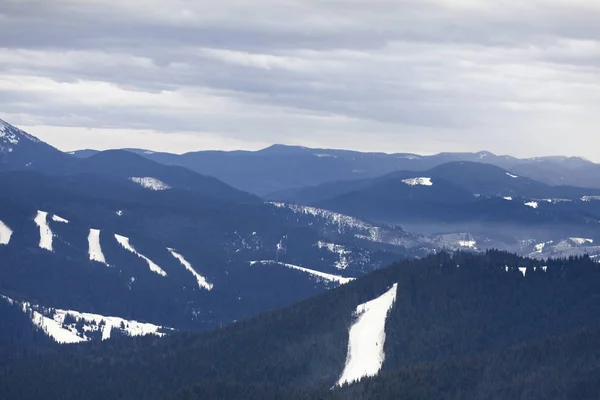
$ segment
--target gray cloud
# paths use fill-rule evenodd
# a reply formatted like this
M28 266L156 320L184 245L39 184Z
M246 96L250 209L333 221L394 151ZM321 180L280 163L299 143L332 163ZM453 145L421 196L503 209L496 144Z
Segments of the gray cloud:
M272 142L391 151L435 152L485 149L518 155L577 154L600 160L592 149L600 144L600 136L594 133L600 121L600 6L584 0L535 0L521 4L494 6L491 2L475 0L425 1L359 0L235 1L136 0L116 3L106 0L4 1L0 7L0 117L25 127L61 148L91 147L90 142L106 147L121 147L113 131L127 136L127 142L157 149L181 151L187 137L190 146L254 148ZM54 127L64 127L62 135Z

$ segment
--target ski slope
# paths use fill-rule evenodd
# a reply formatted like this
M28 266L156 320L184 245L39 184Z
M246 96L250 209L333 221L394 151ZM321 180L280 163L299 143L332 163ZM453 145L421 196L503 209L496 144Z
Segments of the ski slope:
M89 257L90 261L95 261L109 266L103 253L100 242L100 230L96 229L90 229L88 237Z
M132 253L145 260L147 263L151 271L159 275L163 276L167 276L167 273L160 267L147 257L137 252L135 248L130 244L130 239L124 236L119 235L115 234L115 238L120 245L127 250Z
M39 228L40 236L39 247L52 252L53 250L53 234L49 226L47 221L48 213L43 211L38 210L34 221Z
M275 261L271 260L264 260L262 261L251 261L250 265L260 264L265 265L279 265L284 266L288 268L298 270L317 278L317 279L340 284L346 284L356 279L352 278L343 277L336 275L326 273L290 264Z
M168 248L169 252L178 260L179 260L182 265L196 278L198 285L199 289L205 289L209 291L213 289L213 284L209 283L206 278L196 272L192 266L182 255L178 253L172 248Z
M336 385L341 386L355 382L367 377L377 376L385 359L384 347L386 335L385 326L388 314L396 300L397 284L394 284L391 289L379 297L357 307L355 312L356 320L350 328L347 358L344 370Z
M0 220L0 245L8 245L10 242L13 232L4 222Z

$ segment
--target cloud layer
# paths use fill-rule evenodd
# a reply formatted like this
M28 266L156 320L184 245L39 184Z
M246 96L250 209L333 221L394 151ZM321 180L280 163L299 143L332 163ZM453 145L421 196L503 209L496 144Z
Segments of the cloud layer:
M584 0L536 0L499 6L485 0L405 0L191 1L132 0L117 2L105 0L4 0L0 6L0 117L23 127L60 148L69 150L84 147L110 148L132 146L179 152L204 148L259 148L274 142L367 150L421 152L488 150L522 156L553 154L583 155L600 161L593 148L600 146L600 44L600 5Z

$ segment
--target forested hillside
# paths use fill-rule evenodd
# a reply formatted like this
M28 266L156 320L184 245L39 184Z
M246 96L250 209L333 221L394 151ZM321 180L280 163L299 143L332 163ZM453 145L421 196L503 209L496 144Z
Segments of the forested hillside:
M124 338L108 342L63 348L60 353L25 359L1 370L0 398L36 399L43 392L45 399L75 399L85 395L89 399L160 399L171 395L177 398L314 398L336 396L343 398L382 398L400 390L415 394L406 398L422 398L439 393L456 394L442 398L481 398L480 393L499 395L509 393L544 393L518 380L521 368L533 367L559 374L567 365L585 374L579 377L596 390L590 379L600 377L594 363L599 352L591 333L574 336L579 330L600 328L600 299L596 293L600 281L600 267L588 257L543 262L521 258L504 252L491 251L482 255L442 253L422 259L401 262L291 307L238 323L224 329L203 334L180 333L164 338ZM378 378L347 389L330 390L340 378L348 355L348 329L355 323L354 310L390 290L397 284L396 299L385 321L384 361ZM565 375L560 393L571 399L568 389L575 381L574 375ZM496 371L506 371L505 386L490 386ZM572 352L539 351L535 349L554 349L553 343L564 343ZM552 336L562 336L549 342L507 351L514 346L526 346ZM574 355L579 351L587 357L579 366ZM536 370L526 370L532 380ZM397 386L397 376L401 377L402 386Z

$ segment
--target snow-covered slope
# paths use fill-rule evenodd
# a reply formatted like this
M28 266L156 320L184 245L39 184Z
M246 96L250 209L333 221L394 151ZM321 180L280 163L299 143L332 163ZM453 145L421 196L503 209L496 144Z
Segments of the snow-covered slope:
M49 251L53 251L53 234L49 226L47 221L48 213L43 211L38 211L36 216L34 220L39 229L40 236L39 247Z
M23 131L8 123L0 119L0 152L5 152L9 153L13 151L14 146L18 145L24 139L34 142L39 142L39 140Z
M279 262L272 260L263 260L261 261L251 261L250 265L258 264L269 265L280 265L292 269L298 270L308 274L320 280L341 284L345 284L351 282L356 278L349 278L317 271L291 264Z
M388 313L395 302L398 284L394 284L391 289L381 296L357 307L355 312L356 320L350 328L349 333L348 353L345 367L337 385L341 386L361 380L362 378L375 376L379 373L385 359L384 346L386 337L385 328Z
M137 252L135 248L130 244L130 239L124 236L119 235L115 234L115 238L120 245L125 249L143 259L146 261L151 271L162 276L167 276L167 274L164 270L151 260L147 257Z
M100 240L100 230L91 228L88 236L89 256L89 260L99 262L108 266L108 264L102 250Z
M26 302L19 302L0 294L0 297L10 304L17 304L25 314L29 315L33 324L53 340L58 343L63 344L78 343L98 339L105 340L110 339L112 334L116 332L130 336L139 336L150 335L163 336L173 329L152 324L121 318L61 309L48 308Z
M0 220L0 245L8 245L10 242L13 232L4 222Z
M593 238L577 237L556 237L552 240L542 242L535 244L532 249L530 244L528 247L529 253L523 252L525 254L529 257L538 259L553 258L566 258L572 256L580 256L587 254L596 259L600 253L600 245L596 244Z
M209 283L206 278L199 274L192 266L182 255L178 253L172 248L168 248L169 252L196 278L198 285L199 289L205 289L209 291L213 289L213 284Z

